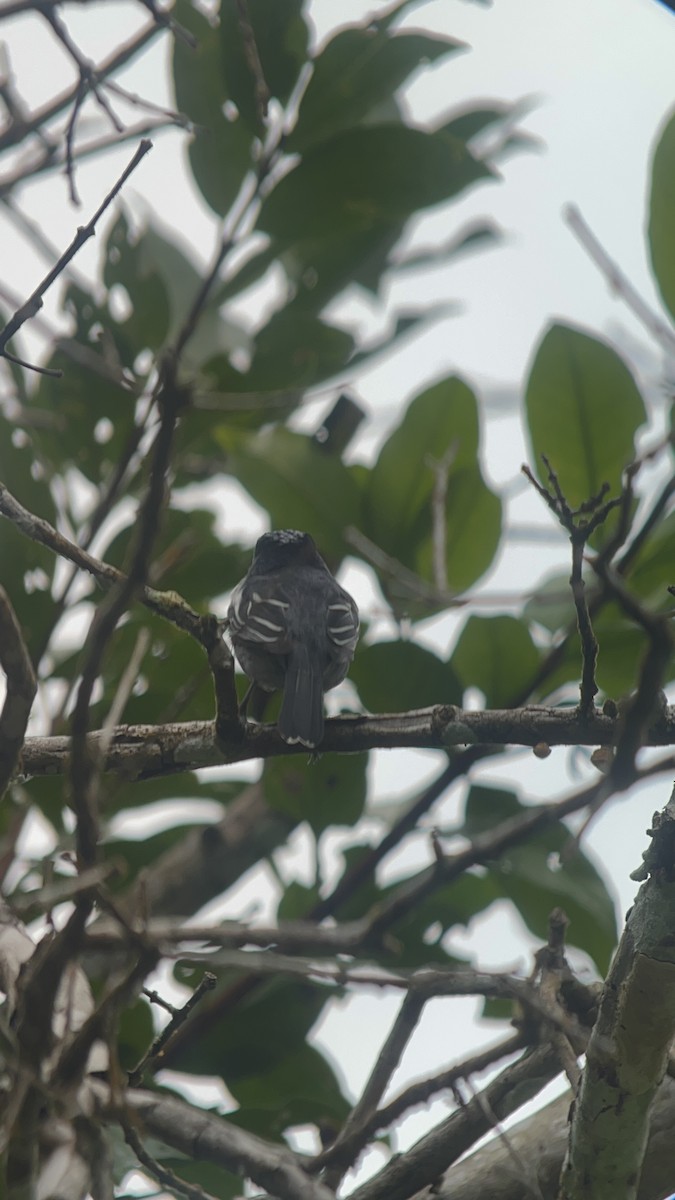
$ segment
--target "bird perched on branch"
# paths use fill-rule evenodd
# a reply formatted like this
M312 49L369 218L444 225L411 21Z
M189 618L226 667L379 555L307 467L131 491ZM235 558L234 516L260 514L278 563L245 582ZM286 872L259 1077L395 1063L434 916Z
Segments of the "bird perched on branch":
M287 743L301 743L311 749L319 745L324 733L323 693L339 684L346 676L358 639L359 626L358 609L352 598L336 581L308 533L282 529L263 535L256 544L252 564L245 578L234 589L228 611L229 628L236 657L250 681L268 692L284 689L278 724L279 733Z

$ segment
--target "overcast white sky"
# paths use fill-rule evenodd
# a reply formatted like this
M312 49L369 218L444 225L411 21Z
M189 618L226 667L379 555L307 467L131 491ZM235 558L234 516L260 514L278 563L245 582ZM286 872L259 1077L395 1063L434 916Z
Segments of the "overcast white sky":
M421 281L396 285L395 297L412 305L457 298L464 306L463 314L443 321L359 380L359 392L371 416L363 447L367 454L423 382L457 369L488 388L520 385L540 333L551 318L558 316L601 332L620 320L627 334L649 346L648 337L602 279L561 218L563 205L574 201L603 243L649 302L659 307L649 268L644 232L649 157L658 127L675 100L675 16L653 0L498 0L490 7L462 0L434 0L409 11L404 23L440 30L466 42L471 50L423 73L408 90L408 101L417 119L483 100L533 100L522 127L541 141L539 151L522 153L505 163L502 183L478 189L452 209L452 223L481 214L495 218L507 235L503 246L427 272ZM205 262L209 257L216 225L183 174L183 134L162 134L124 193L136 212L151 211L179 230ZM663 782L629 799L616 801L591 831L589 843L606 864L623 911L635 890L628 878L645 843L644 831L653 809L664 804L668 784ZM76 225L92 213L132 152L127 147L81 169L78 178L83 205L78 213L69 206L64 178L52 176L26 188L21 200L60 250L70 241ZM472 1026L473 1002L453 1001L436 1004L409 1049L396 1085L405 1077L438 1069L440 1045L444 1061L461 1057L496 1033ZM36 19L0 24L19 87L33 103L43 102L71 79L70 68ZM360 1048L378 1044L399 1001L378 995L351 1006L336 1006L321 1036L339 1054L351 1088L359 1087L369 1066ZM122 31L141 23L133 6L112 1L90 13L76 5L65 9L72 32L93 57L109 53ZM487 435L487 461L491 478L500 483L515 477L526 450L518 421L510 407ZM4 277L24 299L46 269L0 209ZM377 766L378 791L406 793L437 768L438 756L389 754ZM528 964L503 912L483 922L477 943L483 965ZM559 552L514 547L490 581L492 587L514 589L551 561L561 562ZM161 103L170 99L165 80L166 45L154 48L123 77L126 86ZM520 778L532 797L564 792L571 785L560 750L544 763L521 759ZM353 0L310 0L308 10L320 39L334 26L387 6ZM419 225L418 238L448 237L447 217L431 213ZM100 237L81 254L77 266L85 271L100 250ZM423 1114L412 1119L404 1139L419 1135ZM531 505L520 511L521 518L545 520ZM454 798L442 814L447 821L458 802Z

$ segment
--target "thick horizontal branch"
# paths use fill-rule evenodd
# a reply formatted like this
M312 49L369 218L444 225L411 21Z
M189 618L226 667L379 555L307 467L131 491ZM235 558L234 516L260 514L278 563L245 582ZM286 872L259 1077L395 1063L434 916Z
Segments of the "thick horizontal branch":
M593 746L613 746L619 731L619 721L598 711L582 718L577 709L536 706L502 710L469 711L450 706L437 706L428 709L372 716L345 716L327 721L321 752L356 752L379 748L417 748L449 750L470 745L541 747L580 745ZM195 721L158 726L132 725L115 727L107 754L106 769L132 779L150 778L213 766L289 754L308 754L305 748L283 742L274 725L249 724L243 736L232 741L217 738L213 721ZM68 770L70 738L61 736L26 738L21 769L26 777L62 774ZM675 745L675 705L665 709L647 730L643 744L651 747ZM101 741L101 730L88 735L96 745Z

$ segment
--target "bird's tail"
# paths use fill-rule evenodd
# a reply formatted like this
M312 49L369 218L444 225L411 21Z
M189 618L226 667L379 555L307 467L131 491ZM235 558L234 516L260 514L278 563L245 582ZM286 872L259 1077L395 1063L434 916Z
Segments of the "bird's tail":
M287 666L281 710L278 720L278 727L281 737L288 743L301 743L310 748L318 747L323 737L324 728L322 675L307 646L299 645L293 649Z

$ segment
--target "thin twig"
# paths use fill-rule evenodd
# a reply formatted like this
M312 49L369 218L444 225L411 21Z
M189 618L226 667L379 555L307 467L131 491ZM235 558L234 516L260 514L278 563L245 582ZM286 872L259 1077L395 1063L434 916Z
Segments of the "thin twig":
M331 1148L331 1161L324 1174L324 1182L337 1191L341 1180L369 1139L368 1124L372 1119L381 1098L417 1025L429 996L422 993L409 992L403 999L397 1017L376 1061L360 1098L352 1110Z
M103 201L91 219L86 225L79 228L70 245L27 300L13 315L0 334L0 355L4 355L6 345L25 322L35 315L42 307L44 294L90 237L94 236L96 224L117 195L128 178L151 148L153 144L148 140L143 140L138 147L132 159Z
M235 0L239 27L245 59L253 80L256 109L261 125L264 125L268 112L268 105L272 94L266 81L250 17L246 0Z
M605 278L611 290L618 294L658 343L671 355L675 352L675 334L672 328L657 315L649 306L621 269L609 255L587 224L578 208L572 204L567 204L563 210L565 220L588 254Z
M6 693L0 717L0 800L4 795L5 791L15 771L24 741L26 728L37 689L36 677L24 638L9 597L4 588L0 584L0 666L6 675Z
M130 1073L128 1081L130 1086L134 1087L139 1085L146 1070L152 1067L159 1070L165 1049L173 1038L177 1029L185 1023L195 1007L202 999L207 992L213 990L217 983L217 977L209 972L205 972L200 983L186 1003L179 1009L173 1009L171 1019L154 1041L146 1053Z
M387 574L400 588L403 595L434 605L441 604L445 607L458 607L465 604L466 600L458 599L454 593L439 589L434 585L428 583L418 575L404 566L401 562L381 549L356 527L350 526L345 530L345 541L352 546L368 561L379 570Z
M191 1200L217 1200L212 1194L207 1192L198 1185L193 1185L182 1179L167 1167L163 1166L154 1158L150 1154L143 1144L141 1139L129 1117L120 1114L118 1119L126 1141L136 1156L139 1162L159 1184L170 1189Z

